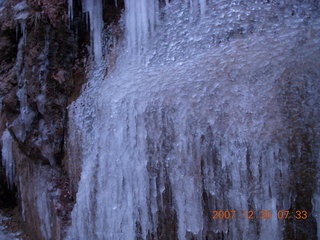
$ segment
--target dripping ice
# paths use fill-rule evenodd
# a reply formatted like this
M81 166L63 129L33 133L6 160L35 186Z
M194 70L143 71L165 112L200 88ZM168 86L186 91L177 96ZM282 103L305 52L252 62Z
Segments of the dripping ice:
M102 1L100 0L81 0L82 4L83 12L87 13L89 18L90 24L91 47L95 63L100 65L103 59L103 42L102 35L104 23L103 22L103 10ZM68 0L68 14L71 22L73 20L74 15L73 10L73 0Z
M95 56L95 62L98 63L102 61L102 34L103 26L102 5L102 1L98 0L83 0L82 2L84 10L84 11L89 13L90 23L91 39L92 39L94 58Z
M72 225L69 230L68 239L147 239L148 234L157 235L167 213L177 224L177 239L186 239L186 235L201 239L207 230L229 234L230 239L281 239L283 224L276 219L259 222L259 235L249 220L244 220L240 226L233 222L220 222L209 226L205 220L208 216L206 205L220 210L228 208L240 211L250 211L249 202L256 209L266 209L275 212L279 209L289 209L291 202L289 186L289 161L279 159L290 159L284 138L286 134L278 105L275 101L277 94L277 81L283 73L285 59L298 57L292 52L307 56L317 49L320 39L314 38L300 50L295 47L303 30L301 15L290 16L257 2L247 5L235 0L230 6L229 1L166 1L166 6L160 10L158 1L125 0L125 43L115 68L104 81L99 81L105 77L97 71L92 73L89 81L92 87L87 87L77 101L70 106L69 115L72 138L82 145L82 172L77 195L77 201L72 214ZM268 14L273 11L280 20L279 24L270 23ZM318 32L319 24L314 23L311 31ZM203 198L204 192L207 196L207 203Z
M148 39L153 32L158 19L158 1L153 1L141 0L137 1L125 0L126 14L125 13L126 24L126 28L127 40L128 44L127 49L130 51L134 51L141 52L143 47L146 47Z
M11 135L8 129L7 129L3 132L2 137L2 166L4 167L8 184L10 188L12 188L14 184L15 171L15 167L12 154L12 144L13 140Z

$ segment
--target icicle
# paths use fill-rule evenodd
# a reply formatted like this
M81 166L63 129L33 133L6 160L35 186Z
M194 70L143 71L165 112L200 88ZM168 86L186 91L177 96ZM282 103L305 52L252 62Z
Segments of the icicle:
M194 14L195 10L194 3L195 0L189 0L190 7L189 12L189 20L192 21L193 21L195 13Z
M205 14L206 8L206 0L189 0L190 8L190 21L191 21L198 15L199 11L202 18Z
M70 25L73 21L74 16L73 9L73 0L68 0L68 13L70 21Z
M205 15L206 7L206 0L199 0L200 8L201 16L204 16Z
M3 133L2 138L2 164L5 170L7 180L8 184L9 187L12 188L14 184L15 171L15 167L12 154L12 144L13 140L11 135L7 128Z
M317 222L317 229L320 229L320 196L319 191L320 193L319 187L319 185L317 189L317 190L313 197L312 201L313 205L313 208L314 216ZM320 230L318 230L317 233L318 240L320 239Z
M91 39L92 49L94 56L95 62L97 63L101 63L103 54L102 53L103 49L102 45L102 32L104 23L103 22L103 11L102 0L83 0L82 2L83 6L83 10L84 12L88 12L90 21L90 29Z
M17 24L16 29L16 40L18 40L19 36L19 24Z
M25 44L26 46L27 40L27 34L26 23L25 21L21 21L20 24L20 26L22 34L23 46L20 47L24 48Z
M125 16L126 20L126 34L128 45L128 51L133 52L141 53L146 46L150 35L154 32L155 26L157 22L158 16L158 0L135 0L137 1L129 0L125 0L125 4L126 12Z
M37 209L40 219L40 224L41 222L40 228L42 235L44 238L45 239L52 239L51 225L50 222L50 212L48 204L48 197L46 191L39 191L40 193L37 197L36 201L36 205Z

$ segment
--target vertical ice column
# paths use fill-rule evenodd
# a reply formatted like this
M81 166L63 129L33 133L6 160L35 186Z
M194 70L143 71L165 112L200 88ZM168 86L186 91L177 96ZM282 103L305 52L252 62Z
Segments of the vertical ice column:
M103 19L103 11L102 0L83 0L82 2L83 6L83 10L84 12L88 12L90 20L90 25L91 43L95 61L96 63L100 63L102 59L102 41Z
M68 13L70 21L71 23L73 20L73 0L68 0Z
M200 8L200 12L202 17L205 13L206 9L206 0L199 0Z
M126 26L126 34L128 45L128 51L132 53L141 53L146 46L150 35L154 32L155 26L157 22L158 6L158 0L125 0L125 6L126 10L125 14Z
M39 188L39 193L40 193L37 197L36 201L36 205L40 220L41 220L40 223L41 223L40 228L42 235L44 238L45 239L52 239L51 225L50 222L50 214L48 204L48 199L46 191L40 191L40 189Z
M191 18L189 19L193 19L193 15L198 14L198 13L200 9L200 14L202 18L205 14L206 8L206 0L189 0L190 6L190 12Z
M20 126L18 131L15 133L17 138L24 142L28 129L30 129L35 114L29 106L28 102L27 85L27 80L25 75L24 58L24 52L26 41L26 35L27 37L26 28L26 23L22 20L21 25L22 33L23 35L20 40L18 46L17 61L16 59L15 68L19 73L17 77L19 87L16 94L20 104L20 114L14 122L15 125Z
M12 155L12 142L13 140L11 135L9 131L7 129L3 132L2 139L2 164L5 169L6 176L9 187L11 188L13 187L15 171L15 168Z

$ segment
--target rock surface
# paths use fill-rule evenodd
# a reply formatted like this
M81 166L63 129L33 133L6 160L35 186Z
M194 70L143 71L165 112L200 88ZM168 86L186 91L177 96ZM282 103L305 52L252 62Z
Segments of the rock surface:
M85 43L77 39L69 28L66 2L62 0L55 1L49 0L30 0L26 1L8 0L3 2L0 12L0 132L1 137L4 131L9 131L12 141L9 148L2 142L0 146L3 151L12 152L11 158L0 161L12 164L14 169L14 185L9 187L5 177L6 173L0 163L0 207L9 207L18 206L22 220L23 227L32 239L61 239L68 221L73 201L70 190L67 174L63 167L63 160L66 156L64 146L66 139L66 108L72 99L75 99L84 80L84 60L86 55L86 51L78 52L78 46ZM9 158L4 154L1 158Z

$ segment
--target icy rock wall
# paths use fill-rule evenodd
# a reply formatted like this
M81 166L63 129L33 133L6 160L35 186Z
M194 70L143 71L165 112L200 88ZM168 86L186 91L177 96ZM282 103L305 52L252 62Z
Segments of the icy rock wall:
M76 83L81 85L82 77L72 78L75 68L80 76L82 71L77 65L81 60L75 61L78 41L72 38L66 21L67 17L67 10L64 0L52 1L18 1L8 0L1 6L0 13L0 97L1 101L0 124L0 141L2 153L1 157L7 176L7 182L14 186L12 192L16 199L21 215L23 226L32 239L38 240L49 239L61 239L71 210L72 198L68 190L68 180L62 169L63 165L68 159L64 155L64 147L66 120L66 107L70 97L73 93L73 87ZM6 201L9 197L1 200Z
M75 63L74 59L76 54L77 44L69 41L74 40L68 37L72 34L68 29L68 25L63 20L67 13L63 8L64 1L56 2L56 7L49 1L20 1L6 3L0 14L1 22L0 30L1 34L0 45L1 57L1 88L0 92L1 104L1 122L10 129L11 133L26 155L35 162L48 163L53 166L61 164L63 157L63 148L66 106L69 100L69 96L73 94L73 86L81 83L81 70L77 67L77 78L73 80L72 75L76 69L74 65L79 64L80 60Z
M194 1L178 1L169 1L163 9L155 10L158 2L126 1L126 44L113 72L105 78L98 70L91 75L89 84L79 99L69 107L70 129L77 129L75 135L82 147L82 173L68 239L251 239L300 239L317 236L317 223L313 200L317 181L315 171L311 171L319 160L319 65L316 60L319 55L319 4L311 2L301 3L295 1L285 6L286 2L236 1L199 2L200 15L194 16ZM211 210L259 211L266 210L276 215L278 210L295 210L305 209L311 214L306 222L291 222L279 220L276 216L270 219L242 219L237 221L211 220ZM157 13L162 16L158 24L154 25Z

